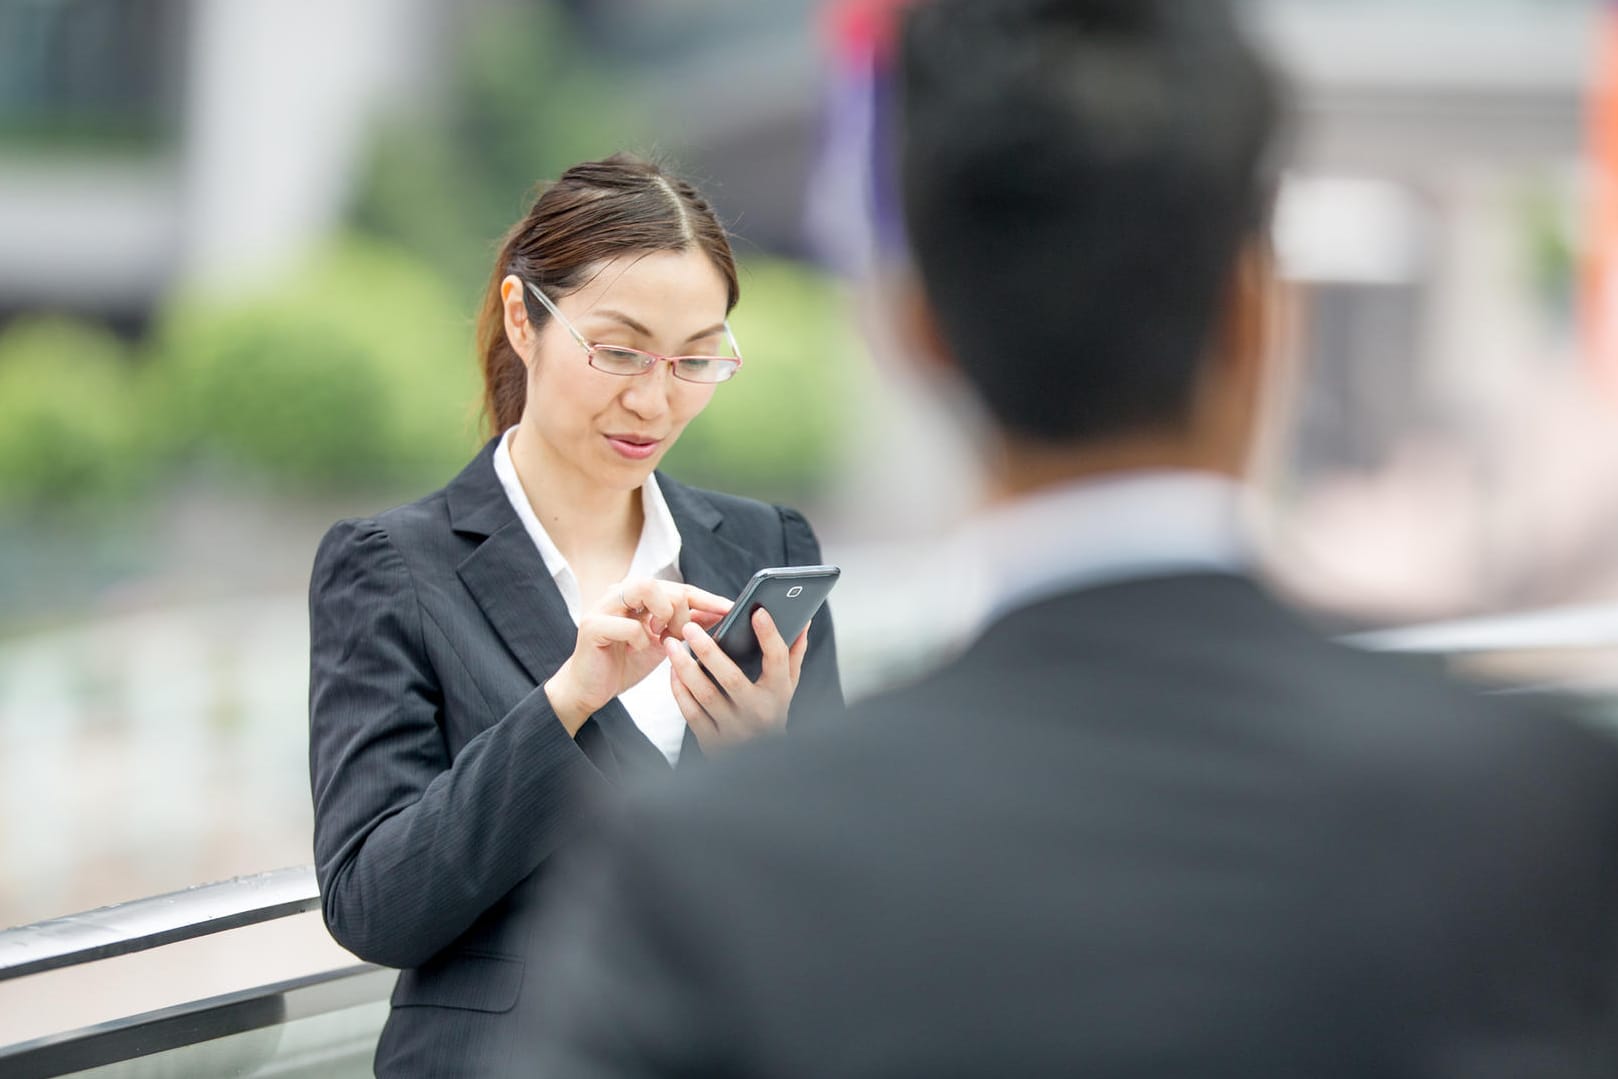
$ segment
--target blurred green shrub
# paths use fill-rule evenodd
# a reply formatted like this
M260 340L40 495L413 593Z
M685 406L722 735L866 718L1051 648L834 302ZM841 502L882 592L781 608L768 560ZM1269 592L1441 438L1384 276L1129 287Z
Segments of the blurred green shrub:
M51 317L16 321L0 335L0 509L61 508L96 498L116 497L137 487L143 477L142 460L134 451L134 389L127 349L115 336L98 328Z
M145 397L152 446L169 465L253 476L290 489L399 488L441 484L477 447L471 410L476 394L469 319L437 276L406 254L351 237L341 239L268 289L237 298L202 289L178 297L165 313L152 340Z
M372 149L351 213L356 227L414 254L441 275L470 308L481 295L500 236L527 210L535 182L553 178L572 164L647 143L634 100L651 91L633 67L578 46L564 13L554 5L496 5L467 20L445 95L432 107L401 112L386 124ZM788 262L753 259L743 266L743 298L733 322L748 361L739 377L719 389L711 406L688 428L666 463L672 474L690 482L777 500L811 494L828 480L849 421L845 413L865 368L835 289L825 277ZM471 352L471 325L465 327L461 355Z
M470 317L431 268L394 249L348 236L267 288L234 296L200 288L179 296L167 307L147 345L148 363L137 366L117 338L96 328L55 320L20 321L0 336L0 508L72 504L139 491L146 482L186 476L300 493L352 489L404 494L441 485L471 458L480 443L476 412L479 395ZM665 466L681 480L775 500L815 495L833 473L867 375L832 281L792 262L754 259L741 266L743 299L732 321L748 362L671 450Z
M870 373L836 285L827 276L788 261L752 259L741 265L741 299L731 321L746 361L734 379L718 387L710 405L689 427L667 457L663 467L683 481L777 501L813 495L831 479Z

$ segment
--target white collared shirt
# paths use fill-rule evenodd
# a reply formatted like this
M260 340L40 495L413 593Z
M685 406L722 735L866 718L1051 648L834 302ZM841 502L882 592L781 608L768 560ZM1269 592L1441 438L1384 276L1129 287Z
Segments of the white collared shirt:
M972 636L1003 613L1072 589L1141 578L1203 572L1241 573L1253 562L1242 524L1242 486L1215 473L1184 470L1141 470L1074 482L1043 490L987 510L969 525L963 541L978 572L978 601Z
M508 447L516 428L506 430L494 454L494 470L511 504L539 552L575 624L580 621L585 604L574 572L539 520L521 484ZM687 725L672 692L670 663L666 658L650 675L618 696L637 726L674 766L678 760ZM644 524L626 580L646 578L683 582L678 562L682 544L680 533L654 476L649 474L641 489Z

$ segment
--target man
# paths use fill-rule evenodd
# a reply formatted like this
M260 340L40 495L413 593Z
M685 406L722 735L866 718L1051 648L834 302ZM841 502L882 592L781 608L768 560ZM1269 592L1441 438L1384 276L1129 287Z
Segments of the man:
M901 37L903 198L919 286L908 320L939 378L961 378L982 403L994 435L984 450L1000 496L978 530L1002 570L996 615L950 668L855 708L849 720L715 762L700 783L646 794L580 869L568 915L554 926L570 957L543 970L540 1074L564 1076L1577 1076L1618 1074L1618 752L1598 734L1320 638L1247 576L1235 505L1268 365L1262 338L1268 173L1279 106L1272 83L1219 0L933 0L914 9Z

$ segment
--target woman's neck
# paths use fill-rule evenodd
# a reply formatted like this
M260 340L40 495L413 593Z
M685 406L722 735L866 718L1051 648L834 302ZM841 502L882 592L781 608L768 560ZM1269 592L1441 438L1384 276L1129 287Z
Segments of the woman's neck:
M570 564L577 564L581 556L623 551L633 553L642 529L644 513L639 491L625 491L602 487L557 458L543 441L519 426L510 441L511 458L524 493L547 534Z

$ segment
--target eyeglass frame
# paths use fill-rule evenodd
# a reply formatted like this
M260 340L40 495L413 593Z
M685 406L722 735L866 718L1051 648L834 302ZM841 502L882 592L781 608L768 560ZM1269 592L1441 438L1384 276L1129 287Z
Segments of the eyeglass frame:
M687 383L699 385L717 385L732 379L743 364L741 350L727 319L720 324L735 355L730 357L711 355L664 355L628 346L593 344L578 331L553 302L532 282L524 280L524 285L586 352L589 365L596 370L619 377L636 377L651 373L660 362L669 362L672 376ZM598 348L609 348L617 351L630 352L652 359L641 371L630 373L613 371L597 366L593 361ZM731 364L730 372L723 378L710 381L693 379L680 375L677 360L697 359Z

